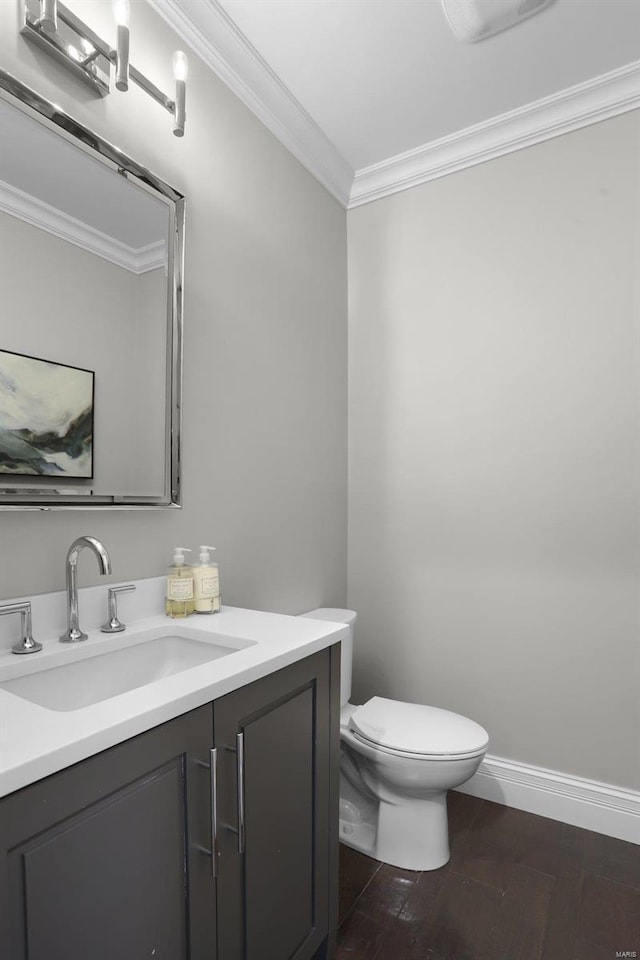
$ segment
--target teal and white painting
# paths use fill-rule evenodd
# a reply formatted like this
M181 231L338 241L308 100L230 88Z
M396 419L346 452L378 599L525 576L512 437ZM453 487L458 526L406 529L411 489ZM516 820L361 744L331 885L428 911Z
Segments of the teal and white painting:
M8 351L0 350L0 474L50 477L93 478L93 469L94 372Z

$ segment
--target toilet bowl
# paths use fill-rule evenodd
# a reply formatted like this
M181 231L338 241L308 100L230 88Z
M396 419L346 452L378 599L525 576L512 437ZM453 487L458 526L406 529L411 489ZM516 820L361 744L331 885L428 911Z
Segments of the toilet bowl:
M354 627L357 614L353 611L319 608L302 616L350 625L350 636L342 645L341 668L340 840L346 844L376 859L402 868L421 871L436 869L446 864L450 857L446 799L447 791L466 782L477 770L488 747L488 734L480 725L458 714L440 708L374 697L359 707L350 703Z

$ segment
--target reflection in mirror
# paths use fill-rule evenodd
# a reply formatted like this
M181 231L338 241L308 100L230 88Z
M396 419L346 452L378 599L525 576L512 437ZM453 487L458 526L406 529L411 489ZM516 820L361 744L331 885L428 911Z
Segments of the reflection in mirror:
M0 499L5 504L170 505L178 502L181 245L184 201L181 196L54 109L54 121L24 103L26 89L13 80L8 89L22 93L21 103L5 89L0 104Z

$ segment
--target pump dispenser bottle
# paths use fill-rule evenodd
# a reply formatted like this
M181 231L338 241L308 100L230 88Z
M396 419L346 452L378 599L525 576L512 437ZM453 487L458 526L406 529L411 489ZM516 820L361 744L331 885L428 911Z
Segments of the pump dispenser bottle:
M194 584L192 567L185 563L184 552L192 552L187 548L175 547L173 562L167 580L165 611L166 615L173 618L185 617L194 612Z
M195 611L200 614L210 614L219 612L221 605L218 564L210 560L210 551L214 551L215 547L200 545L199 564L193 566Z

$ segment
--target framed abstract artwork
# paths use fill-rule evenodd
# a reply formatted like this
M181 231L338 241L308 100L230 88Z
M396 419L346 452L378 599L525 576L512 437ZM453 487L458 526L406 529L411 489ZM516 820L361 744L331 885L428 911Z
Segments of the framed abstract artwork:
M94 375L92 371L0 349L0 474L32 477L93 479Z

